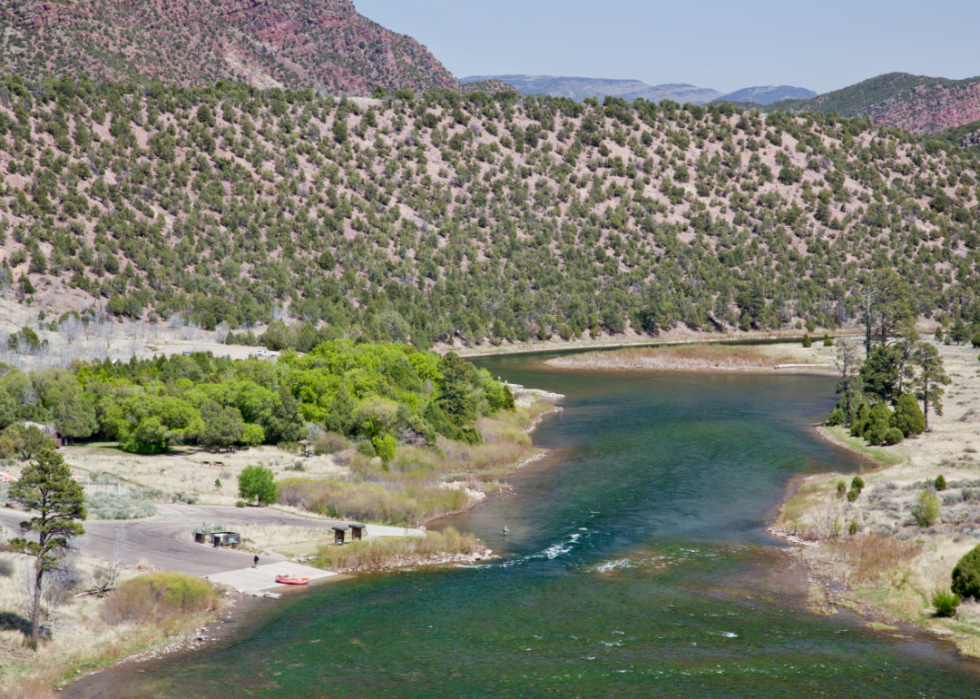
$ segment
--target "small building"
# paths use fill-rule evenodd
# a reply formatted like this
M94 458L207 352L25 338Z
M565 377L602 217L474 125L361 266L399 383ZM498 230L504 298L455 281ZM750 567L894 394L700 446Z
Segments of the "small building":
M210 534L214 547L220 547L229 546L233 549L237 549L239 544L241 543L241 536L239 533L227 531L221 531L219 532L213 532Z
M63 444L62 434L55 428L53 424L46 425L34 422L26 421L21 423L25 428L30 427L35 427L41 431L55 442L57 448L61 448Z
M350 527L352 534L352 541L358 540L358 541L362 540L365 535L366 537L366 528L367 528L365 524L351 524Z
M338 526L332 527L334 531L335 543L337 545L343 545L345 542L345 536L347 529L346 525L345 527Z

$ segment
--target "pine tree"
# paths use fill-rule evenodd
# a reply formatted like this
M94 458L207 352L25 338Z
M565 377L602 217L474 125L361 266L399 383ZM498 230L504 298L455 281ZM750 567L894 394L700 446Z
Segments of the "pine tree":
M923 411L926 429L928 426L929 407L931 406L937 415L942 416L943 405L941 399L945 392L943 386L948 385L951 381L945 370L943 361L934 345L923 343L914 351L912 361L914 366L918 368L919 372L914 381L915 397L923 403Z
M21 523L22 530L37 532L38 542L28 541L23 538L12 539L10 543L17 550L35 557L35 580L33 593L31 641L35 648L40 634L40 605L44 574L56 568L59 553L69 549L69 539L84 534L84 527L78 520L85 520L84 493L80 484L72 479L70 468L51 445L36 454L31 464L24 469L20 480L10 488L10 497L20 502L30 511L38 513L34 517Z
M471 389L471 381L470 374L472 366L452 351L445 355L440 363L440 370L442 378L439 384L440 392L439 405L457 426L462 426L472 421L476 406L470 395Z

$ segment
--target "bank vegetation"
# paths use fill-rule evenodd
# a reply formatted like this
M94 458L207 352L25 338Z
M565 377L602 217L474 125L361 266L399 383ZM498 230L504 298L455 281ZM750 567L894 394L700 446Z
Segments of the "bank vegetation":
M490 556L492 552L480 543L473 534L463 534L450 527L438 532L427 532L424 537L389 537L339 546L322 546L318 554L310 563L315 566L338 572L369 571L476 561Z

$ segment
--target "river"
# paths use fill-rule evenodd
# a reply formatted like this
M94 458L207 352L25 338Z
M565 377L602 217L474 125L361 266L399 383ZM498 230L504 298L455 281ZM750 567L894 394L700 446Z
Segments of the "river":
M809 426L828 413L834 402L832 378L795 376L567 372L548 369L539 355L483 358L475 362L504 379L565 394L564 412L547 418L534 435L535 443L554 450L549 458L507 478L516 488L462 515L433 524L473 531L503 557L486 565L370 575L312 588L253 613L245 630L209 650L113 673L111 687L97 696L158 698L209 697L501 697L976 697L980 665L958 657L953 647L910 630L887 633L873 631L855 614L817 615L806 611L804 575L765 528L793 476L819 470L859 471L859 459L819 439Z

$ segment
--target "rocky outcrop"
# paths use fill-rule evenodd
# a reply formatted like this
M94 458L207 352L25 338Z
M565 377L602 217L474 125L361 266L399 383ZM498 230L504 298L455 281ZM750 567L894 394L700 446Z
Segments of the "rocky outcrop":
M190 85L210 84L220 80L245 80L260 87L314 88L332 94L367 95L379 86L389 91L404 88L420 91L434 87L459 89L459 83L426 48L413 39L390 31L359 14L350 0L107 0L97 3L86 0L62 0L58 3L9 0L0 10L0 28L9 39L0 43L0 70L30 79L87 73L91 78L107 80L153 79Z
M917 134L934 133L980 120L980 79L968 84L923 86L901 92L890 98L867 109L867 115L873 123L895 127Z
M781 101L766 107L763 111L777 111L835 113L844 117L865 117L874 124L902 129L918 135L931 134L967 125L980 119L980 77L957 80L912 75L907 73L890 73L877 76L848 87L807 100L796 99Z

